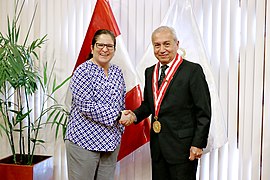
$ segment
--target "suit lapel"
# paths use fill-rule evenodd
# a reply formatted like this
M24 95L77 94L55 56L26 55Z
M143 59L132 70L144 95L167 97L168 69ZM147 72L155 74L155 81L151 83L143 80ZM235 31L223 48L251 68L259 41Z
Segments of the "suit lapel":
M177 81L177 77L181 75L180 73L182 72L180 72L183 66L185 66L185 61L183 58L183 61L181 65L179 66L174 75L165 93L164 97L165 99L168 93L169 93L170 89L173 85L175 81L176 79Z

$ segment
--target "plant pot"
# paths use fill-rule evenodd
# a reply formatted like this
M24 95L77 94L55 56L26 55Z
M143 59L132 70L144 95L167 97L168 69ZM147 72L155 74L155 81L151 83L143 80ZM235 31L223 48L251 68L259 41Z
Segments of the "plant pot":
M33 165L18 165L13 163L12 160L12 156L10 156L0 160L0 179L7 180L52 180L53 178L53 158L52 156L34 155Z

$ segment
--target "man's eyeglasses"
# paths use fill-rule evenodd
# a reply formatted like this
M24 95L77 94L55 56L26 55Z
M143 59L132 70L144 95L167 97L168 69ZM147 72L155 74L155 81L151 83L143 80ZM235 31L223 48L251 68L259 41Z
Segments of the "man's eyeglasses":
M98 49L102 49L106 46L108 50L112 51L113 49L114 51L114 45L112 44L96 43L96 46Z

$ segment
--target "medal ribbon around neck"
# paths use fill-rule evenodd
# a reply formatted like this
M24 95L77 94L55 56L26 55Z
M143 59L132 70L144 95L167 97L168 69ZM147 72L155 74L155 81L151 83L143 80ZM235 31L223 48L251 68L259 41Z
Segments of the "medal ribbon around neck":
M158 75L160 63L157 63L155 67L153 72L152 85L154 99L155 113L155 119L157 120L158 115L160 108L161 103L164 97L166 91L176 71L183 61L182 57L177 54L175 59L171 66L170 66L166 75L159 89L158 88Z

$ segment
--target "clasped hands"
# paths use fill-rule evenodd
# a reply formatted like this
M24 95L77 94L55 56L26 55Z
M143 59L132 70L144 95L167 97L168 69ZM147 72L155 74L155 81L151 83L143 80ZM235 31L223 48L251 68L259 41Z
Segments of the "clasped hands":
M123 110L122 112L121 119L120 117L119 123L125 126L128 126L132 124L136 119L136 115L130 110Z

